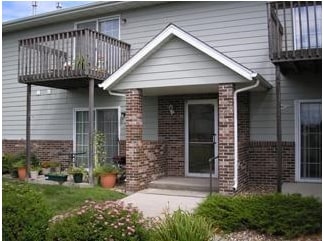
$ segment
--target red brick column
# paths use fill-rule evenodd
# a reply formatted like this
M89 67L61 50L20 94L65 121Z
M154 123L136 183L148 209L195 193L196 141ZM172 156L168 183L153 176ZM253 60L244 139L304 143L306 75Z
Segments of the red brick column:
M234 165L234 107L233 103L234 92L234 88L233 84L224 84L219 86L219 124L219 144L218 148L219 156L218 172L219 180L219 192L225 194L229 194L233 193L233 189Z
M143 114L143 100L142 90L136 89L132 89L127 92L126 98L126 160L127 164L126 171L126 178L127 176L126 187L127 191L137 191L142 189L145 187L146 171L145 172L146 167L143 165L143 156L144 158L142 137L143 129L143 122L142 118Z

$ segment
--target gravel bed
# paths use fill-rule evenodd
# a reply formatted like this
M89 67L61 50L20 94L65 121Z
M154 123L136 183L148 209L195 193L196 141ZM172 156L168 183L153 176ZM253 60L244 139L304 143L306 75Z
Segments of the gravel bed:
M322 239L321 234L305 236L300 237L292 239L287 239L280 237L272 236L258 233L254 231L247 230L247 231L234 232L229 234L217 235L216 234L213 240L214 241L321 241Z

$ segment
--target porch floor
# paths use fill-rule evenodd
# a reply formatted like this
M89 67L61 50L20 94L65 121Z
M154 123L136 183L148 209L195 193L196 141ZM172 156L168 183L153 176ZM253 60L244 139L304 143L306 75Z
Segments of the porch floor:
M210 188L210 179L208 178L185 177L184 177L166 176L167 177L162 177L149 183L149 188L160 189L181 190L192 191L209 192ZM213 177L212 182L212 191L214 192L218 192L218 179Z

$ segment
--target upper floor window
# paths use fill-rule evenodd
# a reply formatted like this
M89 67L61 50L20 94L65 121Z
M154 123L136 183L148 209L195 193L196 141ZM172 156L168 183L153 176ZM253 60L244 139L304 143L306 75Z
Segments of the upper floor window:
M76 23L76 28L78 29L82 29L86 28L90 29L95 30L111 37L118 39L120 38L120 24L119 17L114 17L116 18L110 18L93 20Z
M293 10L294 38L294 42L295 49L321 48L322 46L322 5L312 5L308 6L302 5L296 5Z

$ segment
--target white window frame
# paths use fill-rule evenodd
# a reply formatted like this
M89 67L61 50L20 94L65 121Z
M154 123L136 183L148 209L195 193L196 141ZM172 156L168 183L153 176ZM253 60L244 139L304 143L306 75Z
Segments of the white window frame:
M301 146L300 133L300 107L302 103L312 103L316 102L318 103L322 103L321 99L308 99L306 100L295 100L295 150L295 181L298 182L303 182L320 183L322 182L322 178L302 178L300 173L301 157L300 153L301 155L300 144Z
M95 116L95 132L97 129L97 110L117 109L118 113L118 117L117 115L118 120L118 143L120 140L121 130L120 118L121 120L121 107L119 106L115 106L113 107L96 107L94 108ZM79 111L88 111L89 109L85 107L81 107L83 108L74 108L73 111L73 152L76 152L76 113ZM118 145L118 156L120 153L120 149L119 142Z
M90 19L79 21L74 23L74 29L77 30L77 25L80 24L90 22L96 22L96 31L100 32L99 31L99 22L105 21L118 19L119 24L119 28L118 39L119 41L121 38L121 15L113 15L111 16L99 18Z

